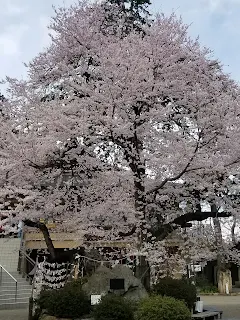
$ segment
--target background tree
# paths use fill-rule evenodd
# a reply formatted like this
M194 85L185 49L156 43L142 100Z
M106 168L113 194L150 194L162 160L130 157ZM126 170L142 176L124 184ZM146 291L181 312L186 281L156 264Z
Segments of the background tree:
M107 25L109 23L114 26L121 30L121 36L127 35L133 30L136 32L144 33L143 25L150 23L150 12L148 11L148 7L152 3L148 0L109 0L102 3L106 14ZM115 13L112 9L113 5L117 9ZM122 20L121 26L119 26L119 22Z

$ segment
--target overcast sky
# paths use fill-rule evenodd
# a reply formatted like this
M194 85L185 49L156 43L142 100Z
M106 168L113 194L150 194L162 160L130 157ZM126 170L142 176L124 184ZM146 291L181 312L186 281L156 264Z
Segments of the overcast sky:
M158 11L162 11L169 15L174 11L177 15L181 15L185 23L190 24L190 35L194 37L199 35L201 44L211 48L214 52L215 57L220 59L224 65L226 71L231 73L233 78L240 82L240 65L239 60L240 38L240 21L239 17L240 9L240 0L181 0L177 1L171 0L152 0L151 11L154 13ZM0 80L7 75L20 78L26 76L26 69L23 64L31 59L49 43L47 26L53 13L52 5L58 6L63 4L67 6L76 1L74 0L0 0L1 7L0 16Z

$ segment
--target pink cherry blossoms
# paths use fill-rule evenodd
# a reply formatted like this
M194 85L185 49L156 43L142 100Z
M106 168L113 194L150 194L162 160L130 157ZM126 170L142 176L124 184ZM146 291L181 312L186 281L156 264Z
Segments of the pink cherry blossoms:
M188 27L174 15L168 17L159 13L150 25L143 25L144 33L135 31L122 35L121 28L106 22L106 13L103 6L81 1L68 9L59 8L50 25L52 44L28 64L28 80L20 82L15 79L8 79L9 85L7 109L11 117L1 123L1 197L6 190L15 190L16 195L23 195L14 209L21 219L51 218L62 222L62 229L77 232L84 231L88 238L135 241L136 249L146 251L151 261L157 260L166 237L174 230L178 233L191 221L202 221L209 218L238 216L239 212L226 190L232 185L229 176L238 172L240 158L239 87L222 69L220 63L211 57L211 51L200 46L199 42L188 37ZM204 247L210 248L215 241L212 234L194 232L189 241L197 247L209 236ZM207 210L205 215L200 206L203 202L217 205L217 212ZM191 255L196 260L196 253L185 250L184 256ZM117 7L112 6L113 13L117 16Z

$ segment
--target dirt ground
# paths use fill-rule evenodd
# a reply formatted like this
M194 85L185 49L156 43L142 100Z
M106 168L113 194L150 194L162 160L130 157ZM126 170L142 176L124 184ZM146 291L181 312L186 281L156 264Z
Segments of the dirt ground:
M205 306L217 307L215 308L223 311L223 319L230 320L240 320L240 295L236 296L201 296L201 300L203 300Z

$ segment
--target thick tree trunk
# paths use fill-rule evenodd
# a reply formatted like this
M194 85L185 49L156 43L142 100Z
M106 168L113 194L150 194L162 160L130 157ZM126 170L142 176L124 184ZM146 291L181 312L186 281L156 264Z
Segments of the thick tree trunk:
M150 290L150 270L149 265L145 257L143 256L139 256L138 259L138 263L137 261L135 272L135 276L139 279L140 279L146 290Z
M143 247L143 243L147 241L147 237L144 232L146 228L144 220L145 219L146 201L144 180L145 178L145 168L143 165L135 166L134 178L135 196L135 207L140 223L138 233L138 249L141 253ZM136 265L135 276L140 279L145 288L148 290L150 289L150 268L145 256L142 256L140 252L140 254L137 258L138 262Z
M134 185L134 197L135 205L136 217L139 222L137 229L137 235L138 241L137 248L140 254L137 256L138 262L135 267L135 274L141 281L146 288L146 289L150 287L150 269L146 257L142 256L143 245L147 240L145 220L146 214L146 197L145 188L146 170L145 161L143 155L143 142L138 135L138 131L142 123L141 117L141 112L142 108L135 106L133 109L135 113L135 120L133 126L134 130L133 135L128 142L125 147L125 156L133 175ZM131 147L129 149L129 143Z
M218 217L217 217L213 219L214 224L214 228L216 240L216 244L218 249L217 268L217 273L218 289L219 293L224 294L228 294L232 292L232 282L231 271L228 269L227 264L225 260L224 252L222 252L223 244L223 240L222 236L221 225ZM216 211L217 209L215 205L211 205L211 211Z

